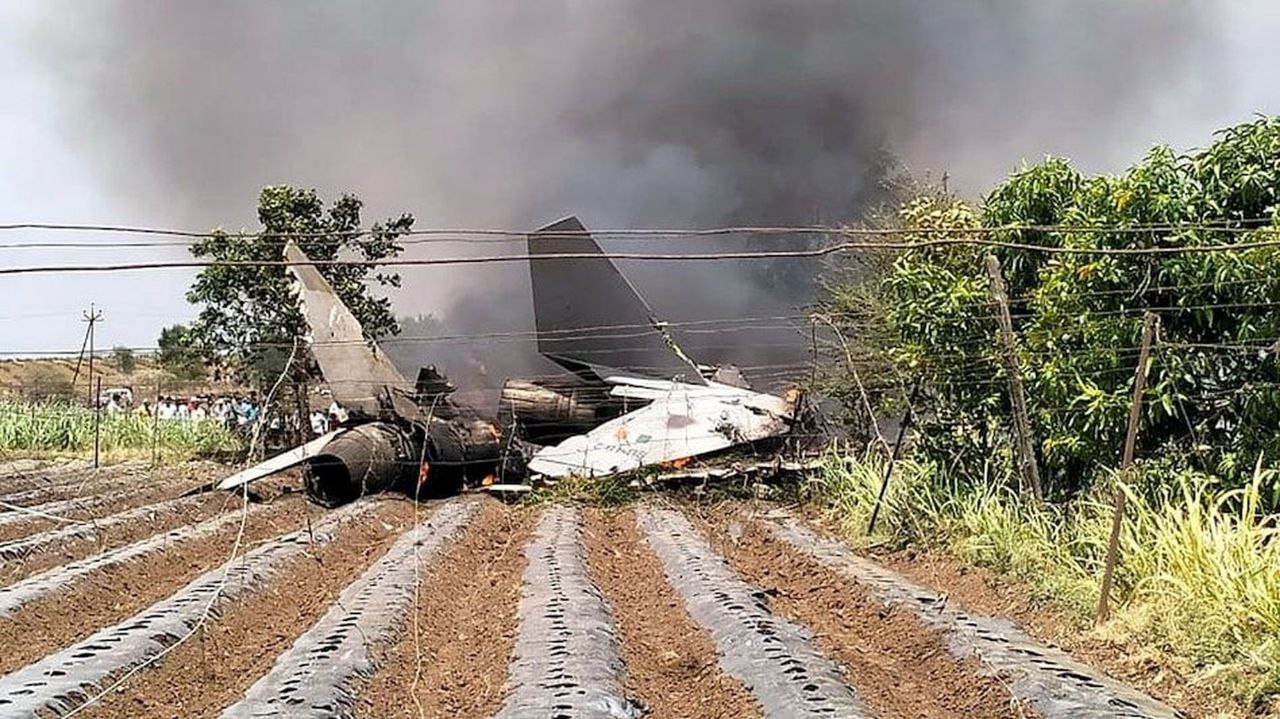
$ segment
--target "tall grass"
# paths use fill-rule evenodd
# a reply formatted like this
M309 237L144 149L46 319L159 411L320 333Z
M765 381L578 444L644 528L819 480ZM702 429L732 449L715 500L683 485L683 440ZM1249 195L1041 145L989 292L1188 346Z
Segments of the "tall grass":
M0 401L0 457L62 456L83 456L92 452L94 439L94 412L88 408L66 403L23 403ZM109 458L149 457L154 447L159 458L176 461L237 451L239 443L235 436L216 423L163 421L155 423L145 415L126 414L112 417L103 413L101 420L100 451Z
M1280 518L1262 511L1261 497L1270 496L1277 474L1259 468L1249 487L1215 493L1211 479L1184 473L1162 478L1170 490L1156 497L1124 487L1130 508L1121 532L1115 618L1103 631L1112 637L1158 651L1212 691L1251 705L1280 694ZM1034 594L1068 608L1085 624L1098 598L1098 580L1108 538L1111 504L1088 496L1063 505L1034 504L1010 489L1005 476L963 480L944 478L929 462L902 461L891 480L875 535L867 534L867 521L880 484L883 464L877 456L832 455L810 486L816 498L858 544L898 546L912 544L944 550L965 561L1011 575L1030 587Z

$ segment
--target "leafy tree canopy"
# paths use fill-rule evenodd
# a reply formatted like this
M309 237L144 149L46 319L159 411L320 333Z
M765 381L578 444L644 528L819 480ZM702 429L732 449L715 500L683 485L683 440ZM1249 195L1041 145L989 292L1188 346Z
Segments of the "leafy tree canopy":
M190 328L180 323L172 326L162 329L157 343L159 348L157 356L159 366L177 379L185 381L202 379L205 374L205 357L195 344L195 339Z
M264 187L259 198L258 216L261 232L241 234L218 231L192 246L192 254L199 259L227 261L279 261L282 257L284 244L291 239L313 260L352 260L350 264L317 267L360 322L370 339L398 333L389 298L373 296L369 283L398 288L400 275L375 271L379 261L397 256L402 250L396 239L412 228L415 219L407 213L363 229L361 222L362 200L347 193L327 207L316 191L283 186ZM295 338L305 333L305 325L283 266L220 266L204 267L187 294L187 300L203 307L191 330L196 343L230 362L244 377L257 382L270 382L282 371ZM302 362L300 372L306 374L308 363Z
M1127 421L1144 311L1154 311L1160 319L1159 342L1151 367L1140 434L1140 456L1239 478L1248 473L1260 452L1280 457L1280 376L1275 345L1280 333L1280 248L1266 246L1227 251L1110 256L1067 254L955 244L902 253L872 282L881 306L883 341L872 351L906 375L923 380L923 445L941 452L949 466L970 461L978 474L996 446L1007 446L1008 406L984 258L990 252L1000 258L1007 281L1042 470L1059 489L1071 489L1117 463ZM1122 175L1086 176L1056 157L1016 171L975 207L943 193L925 193L905 204L898 215L907 241L984 238L1040 246L1090 248L1173 248L1203 245L1238 245L1276 239L1280 201L1280 119L1267 117L1220 132L1208 148L1181 155L1160 146ZM849 305L858 294L836 286L827 299L832 316L856 316L865 309ZM1020 227L972 234L974 227Z
M112 349L112 358L118 369L126 374L130 374L135 370L137 365L136 358L131 348L118 346Z

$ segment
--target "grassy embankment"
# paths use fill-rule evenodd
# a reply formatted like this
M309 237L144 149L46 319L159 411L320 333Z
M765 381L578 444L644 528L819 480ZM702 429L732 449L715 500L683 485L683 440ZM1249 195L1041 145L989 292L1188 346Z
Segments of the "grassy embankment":
M200 457L209 457L237 451L238 439L216 423L162 421L154 424L150 417L138 413L112 417L102 414L100 452L105 462L152 457L153 449L160 461L175 462ZM92 456L94 438L94 413L88 408L68 403L28 403L0 401L0 456L6 459Z
M1277 709L1280 679L1280 515L1263 513L1261 499L1274 491L1277 473L1259 467L1252 483L1241 489L1216 493L1209 478L1186 474L1170 478L1164 496L1152 497L1127 489L1129 511L1121 534L1117 605L1111 621L1095 630L1091 624L1110 527L1111 503L1099 495L1086 496L1064 505L1035 505L1000 482L948 480L931 463L903 461L894 473L875 535L865 532L884 466L879 459L833 455L811 485L813 496L830 517L837 519L851 540L863 546L899 547L909 545L946 552L965 562L995 570L1028 587L1036 598L1050 601L1076 618L1080 631L1095 632L1149 656L1157 656L1211 697L1214 705L1239 707L1228 715L1253 715Z

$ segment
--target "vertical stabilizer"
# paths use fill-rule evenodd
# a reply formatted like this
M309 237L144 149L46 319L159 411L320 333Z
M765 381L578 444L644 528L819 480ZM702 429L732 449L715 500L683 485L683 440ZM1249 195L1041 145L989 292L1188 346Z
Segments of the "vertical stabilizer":
M310 330L311 350L330 387L334 399L345 408L358 411L369 416L380 416L388 398L401 414L412 417L416 412L412 403L402 397L398 392L411 392L413 387L395 367L375 343L365 338L360 323L345 305L306 255L291 241L284 250L288 269L295 279L304 318Z
M594 375L599 378L622 371L667 378L679 376L696 383L704 381L696 368L679 355L649 306L601 249L576 217L569 217L531 233L527 239L539 352L575 372ZM566 254L578 256L538 258Z

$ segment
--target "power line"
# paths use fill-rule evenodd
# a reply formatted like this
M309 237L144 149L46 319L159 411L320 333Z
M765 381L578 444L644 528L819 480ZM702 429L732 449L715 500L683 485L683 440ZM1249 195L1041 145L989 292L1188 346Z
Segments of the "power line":
M1057 254L1095 256L1138 256L1242 251L1280 246L1280 239L1225 245L1196 245L1177 247L1124 248L1079 248L1046 246L971 238L898 243L847 242L810 250L674 254L668 253L655 254L631 252L526 254L414 259L391 258L374 261L360 260L311 260L304 262L290 262L283 260L201 260L107 264L53 265L0 268L0 275L17 275L63 273L86 273L218 267L241 267L254 268L296 266L328 267L332 266L407 267L502 264L506 263L582 259L601 259L655 262L737 261L816 258L860 250L890 250L911 251L948 246L974 246L1011 249Z
M1270 219L1224 219L1190 222L1134 223L1119 225L1100 225L1057 223L1009 223L994 225L907 228L899 227L858 227L843 225L753 225L701 228L636 228L569 230L555 230L556 236L609 237L700 237L739 234L839 234L853 236L893 236L905 234L964 234L1025 231L1050 232L1101 232L1142 233L1162 231L1200 230L1236 233L1280 231L1280 227L1270 227ZM129 225L19 222L0 224L0 231L61 231L164 236L191 239L203 239L217 237L303 239L330 237L353 238L369 236L420 237L494 237L522 239L539 230L490 228L430 228L402 230L373 229L276 232L267 230L251 231L233 231L221 229L199 231Z
M989 227L897 229L793 227L789 228L723 228L704 230L616 230L581 234L598 238L613 233L625 236L703 236L733 233L781 234L812 233L862 237L951 235L943 238L903 242L843 242L823 247L798 250L698 253L647 253L633 252L525 254L438 258L363 260L315 260L295 264L282 260L202 260L82 265L61 265L0 268L0 275L63 272L100 272L213 267L272 267L289 265L394 267L486 264L565 259L616 259L642 261L707 261L816 258L844 252L863 250L887 250L910 251L953 246L973 246L1058 254L1093 256L1139 256L1215 252L1234 252L1280 246L1280 239L1222 244L1113 248L1051 246L967 236L971 235L1028 231L1071 232L1144 233L1185 229L1259 233L1275 237L1280 228L1246 228L1204 225L1187 225L1098 227L1053 225L1012 225ZM71 225L2 225L0 229L33 228L171 234L193 237L210 237L214 234L141 228ZM481 233L512 235L510 230L419 230L404 234ZM327 233L253 233L240 236L299 237L323 236ZM326 234L357 236L371 231Z

